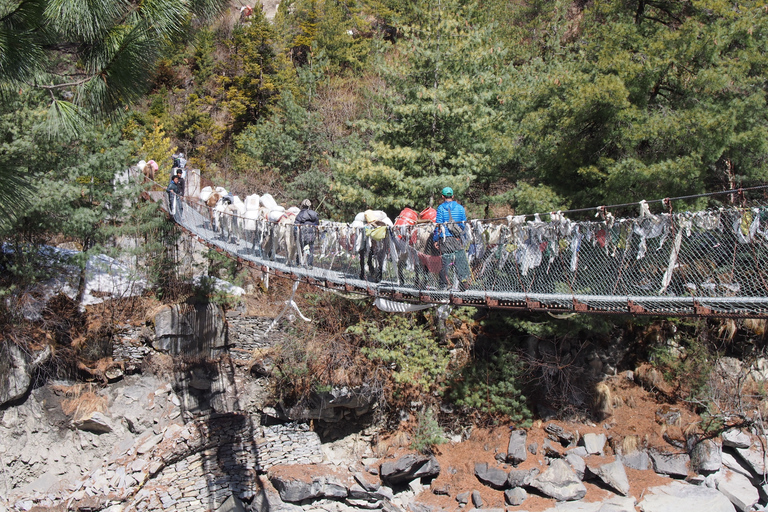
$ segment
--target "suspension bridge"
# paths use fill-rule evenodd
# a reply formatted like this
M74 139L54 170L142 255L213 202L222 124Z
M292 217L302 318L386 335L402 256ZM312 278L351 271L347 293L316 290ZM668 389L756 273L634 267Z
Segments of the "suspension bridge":
M154 192L176 223L201 242L263 272L324 288L384 299L389 305L446 304L534 311L673 316L768 318L768 185L719 193L720 205L696 212L672 210L675 199L636 203L637 216L616 218L607 207L466 222L464 243L473 276L466 290L455 285L440 290L438 275L441 258L419 250L419 230L434 231L434 225L397 225L387 228L387 236L376 249L372 247L369 229L325 221L319 226L313 249L313 266L307 266L307 253L296 246L297 232L293 224L221 217L193 196L180 197ZM373 249L379 252L373 259L374 272L361 276L361 262ZM575 212L593 212L596 220L572 221L567 216ZM650 203L662 203L664 212L651 213Z

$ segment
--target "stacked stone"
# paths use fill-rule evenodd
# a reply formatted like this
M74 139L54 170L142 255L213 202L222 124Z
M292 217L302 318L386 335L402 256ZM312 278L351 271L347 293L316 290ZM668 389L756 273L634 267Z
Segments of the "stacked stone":
M132 373L138 371L144 358L150 353L151 349L141 342L141 329L127 326L115 339L113 343L113 360L125 363L125 372Z
M276 328L267 333L274 319L263 317L247 317L236 311L230 311L226 313L227 322L229 326L227 344L228 348L245 353L250 353L257 349L263 349L281 343L284 337L280 329ZM142 338L146 336L143 329L127 325L121 329L121 334L115 338L113 345L113 359L125 363L126 373L133 373L139 369L143 360L151 351L151 347L142 342Z
M269 347L283 342L283 335L280 329L274 329L266 334L273 321L273 318L257 317L247 317L227 312L227 320L229 325L228 342L230 347L243 350L250 352L254 350Z
M245 500L251 499L259 489L257 474L259 467L254 430L249 418L243 415L230 414L221 417L191 422L185 425L171 424L159 434L148 433L137 440L133 447L89 475L76 491L62 498L75 503L97 496L104 501L123 502L139 510L152 510L161 507L166 510L181 511L201 510L201 502L209 509L216 509L232 495Z
M251 499L259 489L255 470L256 462L253 458L246 464L237 461L237 455L234 451L221 459L221 449L206 449L165 468L160 476L138 494L142 501L136 504L137 510L153 510L153 503L159 502L164 510L179 511L187 511L200 510L203 503L209 510L216 510L232 495L245 500Z
M266 470L276 465L316 464L322 462L324 458L319 437L316 433L310 430L307 424L288 424L263 427L262 438L257 441L257 447L261 469Z

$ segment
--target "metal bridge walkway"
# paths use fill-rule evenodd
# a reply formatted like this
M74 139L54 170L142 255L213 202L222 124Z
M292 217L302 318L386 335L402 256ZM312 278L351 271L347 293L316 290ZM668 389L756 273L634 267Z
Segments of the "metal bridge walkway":
M474 278L466 291L437 290L439 259L419 251L419 229L434 230L434 226L393 226L372 261L381 271L381 280L375 283L367 269L366 279L360 279L360 262L371 242L364 229L340 223L321 224L314 246L314 267L300 265L306 255L295 249L296 237L293 225L250 220L234 216L212 219L213 210L193 198L174 198L170 214L179 225L202 242L262 271L326 288L403 302L462 305L539 311L674 316L768 317L768 203L761 189L760 199L747 201L743 191L739 191L740 206L727 206L692 212L652 214L644 201L639 205L640 215L633 218L615 218L605 208L591 209L601 215L597 221L575 222L560 214L512 217L468 222L466 246ZM154 192L162 198L165 210L170 210L167 194ZM213 230L215 221L223 230Z

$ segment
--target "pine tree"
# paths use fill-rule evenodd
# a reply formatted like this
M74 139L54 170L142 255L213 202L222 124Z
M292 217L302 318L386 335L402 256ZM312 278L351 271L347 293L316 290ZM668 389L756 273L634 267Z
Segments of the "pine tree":
M274 43L275 33L261 11L257 9L249 22L235 27L231 38L226 42L229 53L228 58L220 64L218 71L220 92L224 99L224 105L232 117L233 121L232 131L236 134L242 131L248 124L256 122L269 115L278 98L282 88L291 88L294 77L293 70L280 61L280 56L275 52Z
M493 128L500 122L496 89L500 81L504 82L508 69L501 50L494 42L491 26L473 26L472 4L461 7L451 0L419 2L419 16L416 22L402 30L404 37L398 41L390 64L382 70L388 87L381 99L385 115L382 120L360 121L358 125L361 134L369 140L365 151L348 155L336 164L334 191L337 201L377 208L400 208L406 206L424 205L438 197L443 186L450 185L460 194L486 173L491 162Z
M166 46L184 35L193 19L205 22L217 17L228 5L227 0L193 0L189 2L140 1L136 0L95 2L87 0L16 0L0 4L0 95L8 99L28 89L46 92L46 122L43 126L50 135L73 135L87 130L94 120L112 117L120 112L120 108L142 97L145 93L155 64ZM32 174L12 167L0 169L0 223L5 222L29 192Z
M539 56L518 67L512 86L504 95L507 110L505 130L511 142L507 167L530 186L544 187L577 206L628 202L650 197L677 196L764 182L768 141L768 118L766 114L766 49L768 33L762 29L768 20L763 2L733 3L716 0L693 4L686 3L600 0L588 5L567 37L540 46Z
M225 0L197 0L190 2L159 2L155 1L95 2L84 0L26 0L4 3L0 9L0 90L15 91L22 87L31 87L49 92L49 114L54 129L75 129L85 115L106 115L144 95L150 72L166 44L183 35L193 17L201 21L211 20L229 5Z

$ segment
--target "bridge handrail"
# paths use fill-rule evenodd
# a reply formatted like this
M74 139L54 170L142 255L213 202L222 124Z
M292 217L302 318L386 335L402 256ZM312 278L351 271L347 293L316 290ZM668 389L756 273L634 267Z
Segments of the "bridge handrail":
M571 221L561 212L552 212L545 222L540 215L468 220L466 246L474 278L467 291L440 290L437 275L440 257L414 246L420 230L433 230L435 225L392 226L380 247L371 241L363 228L354 228L345 223L321 223L313 248L314 266L307 268L307 251L297 249L298 234L289 224L229 215L214 218L211 208L194 198L173 197L180 208L174 208L165 196L164 205L178 224L206 243L262 270L336 289L413 302L446 303L537 310L668 315L733 316L768 317L768 219L768 201L753 197L747 202L744 191L768 188L764 186L726 192L740 194L740 204L689 212L667 212L652 214L645 205L639 216L615 218L609 214L588 221ZM600 206L588 211L606 212Z

